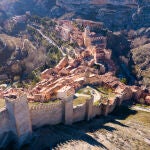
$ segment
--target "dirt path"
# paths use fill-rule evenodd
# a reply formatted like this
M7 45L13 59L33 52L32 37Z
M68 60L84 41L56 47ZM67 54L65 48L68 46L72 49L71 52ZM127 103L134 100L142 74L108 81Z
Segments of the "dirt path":
M100 92L99 92L95 89L89 86L88 87L90 90L91 88L91 96L92 94L94 98L94 102L95 102L101 99L101 95Z
M89 90L94 99L94 103L95 102L101 99L101 95L100 92L99 92L95 89L89 86L85 87ZM87 94L81 93L76 93L75 96L79 97L82 96L80 97L84 96L82 97L88 97L91 95Z

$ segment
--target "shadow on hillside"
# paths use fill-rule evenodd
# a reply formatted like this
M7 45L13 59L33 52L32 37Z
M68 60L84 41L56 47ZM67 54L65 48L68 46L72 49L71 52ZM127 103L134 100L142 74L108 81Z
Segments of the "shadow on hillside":
M127 127L129 127L125 125L116 120L117 119L122 120L126 119L129 115L135 115L137 112L133 110L131 110L128 106L124 105L122 107L116 108L114 112L106 117L102 116L98 117L87 122L88 121L84 121L77 123L76 123L70 126L62 125L63 124L52 126L45 126L34 130L33 135L32 141L30 141L30 144L22 147L21 150L37 150L35 149L42 150L46 150L54 148L58 145L65 143L69 141L83 141L91 145L99 147L103 149L107 149L104 145L95 139L91 136L87 134L87 132L92 133L96 131L101 129L105 129L107 131L112 132L117 129L104 124L111 122L111 123L119 125L120 126Z

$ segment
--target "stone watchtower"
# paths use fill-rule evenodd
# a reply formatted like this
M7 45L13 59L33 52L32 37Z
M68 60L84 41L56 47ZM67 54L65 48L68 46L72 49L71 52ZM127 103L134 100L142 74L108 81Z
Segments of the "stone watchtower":
M85 31L85 36L88 37L90 33L90 27L88 26L87 25L85 29L84 33Z
M67 98L64 100L64 123L67 125L71 125L73 122L73 96L71 96Z
M21 143L22 142L23 142L32 131L32 127L31 123L29 110L28 106L27 99L26 95L22 95L22 96L15 98L7 98L6 96L5 100L6 104L6 108L8 112L11 130L13 133L17 135Z
M87 85L90 81L89 76L90 78L90 72L88 68L85 68L85 81Z
M84 35L83 33L84 37L84 45L87 47L91 45L90 32L90 28L91 27L87 26L84 31Z

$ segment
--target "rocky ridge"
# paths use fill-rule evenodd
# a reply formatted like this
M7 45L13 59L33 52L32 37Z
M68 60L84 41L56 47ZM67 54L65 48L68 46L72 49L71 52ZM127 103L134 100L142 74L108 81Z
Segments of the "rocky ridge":
M31 0L33 1L27 0L25 1L21 0L17 1L15 0L10 2L9 0L5 1L3 0L0 4L0 10L3 10L8 16L19 15L23 14L27 11L31 11L32 14L43 16L47 16L55 18L63 17L61 18L66 19L79 18L95 20L103 22L106 26L107 27L112 30L118 30L126 28L137 28L144 27L142 26L148 27L150 24L149 20L150 20L149 12L150 2L147 0L122 0L124 1L116 0L106 0L108 1L100 0L80 0L75 1L69 0L54 0L49 2L48 0L42 0L44 1L36 0ZM109 19L112 18L114 19Z

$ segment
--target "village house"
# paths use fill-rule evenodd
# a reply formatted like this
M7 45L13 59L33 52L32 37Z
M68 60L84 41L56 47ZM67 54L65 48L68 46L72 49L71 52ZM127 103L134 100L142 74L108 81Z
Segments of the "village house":
M69 97L74 95L75 93L75 89L71 86L65 86L63 87L57 91L57 98L60 99L67 99Z

